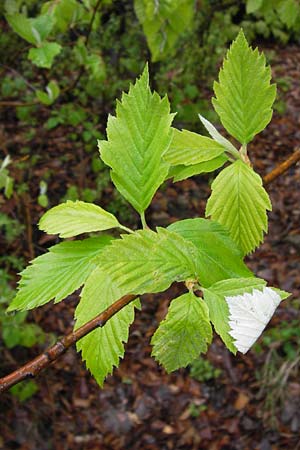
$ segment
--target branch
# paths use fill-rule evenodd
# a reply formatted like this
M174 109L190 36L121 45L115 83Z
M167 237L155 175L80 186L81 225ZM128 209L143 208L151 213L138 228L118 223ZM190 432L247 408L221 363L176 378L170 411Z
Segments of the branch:
M54 361L67 351L66 350L82 338L94 330L98 327L103 327L107 321L128 304L138 297L135 295L126 295L118 300L109 307L106 310L84 325L76 330L65 336L55 344L40 355L18 369L4 377L0 379L0 394L19 382L28 378L32 378L39 374L42 370L46 368Z
M265 185L266 185L270 183L285 172L293 165L300 161L300 150L299 148L294 151L294 152L289 158L276 167L269 173L265 176L264 175L263 181Z
M134 295L126 295L115 302L103 312L87 323L78 329L65 336L54 345L37 357L15 371L0 379L0 393L1 393L23 380L34 377L47 367L54 361L60 357L70 347L83 337L91 332L98 327L104 326L106 322L124 307L138 297ZM300 161L300 149L297 149L289 158L274 169L264 177L264 184L269 184L287 170L294 164Z

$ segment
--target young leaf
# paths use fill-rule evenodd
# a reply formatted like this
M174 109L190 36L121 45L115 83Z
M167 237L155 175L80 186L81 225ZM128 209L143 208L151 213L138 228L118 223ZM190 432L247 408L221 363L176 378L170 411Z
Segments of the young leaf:
M199 116L200 120L212 138L214 140L229 151L230 153L234 152L234 153L239 151L233 146L233 145L230 141L220 134L218 130L214 127L214 125L202 116L199 113L198 117Z
M114 282L121 288L126 285L128 293L137 294L160 292L166 290L173 281L184 281L188 279L195 279L198 273L197 266L197 250L193 244L177 234L159 227L156 233L149 230L141 230L129 235L122 235L122 239L112 242L98 259L99 264L103 270L109 274Z
M232 238L242 250L243 254L247 254L255 249L263 239L263 232L267 230L267 216L266 211L272 209L271 203L268 195L262 185L262 181L259 175L253 171L250 167L240 160L238 160L223 170L216 178L212 184L212 193L207 203L206 210L206 216L210 216L215 220L227 227Z
M218 282L207 289L203 289L204 296L204 300L208 307L210 319L214 326L215 330L220 336L226 346L232 353L236 354L237 349L234 344L232 336L229 334L230 330L229 319L229 310L228 305L225 299L226 296L234 296L254 291L252 289L262 289L266 284L265 280L254 278L239 279L231 279Z
M151 343L153 347L152 355L163 365L168 373L182 367L186 367L190 363L201 353L207 352L207 345L212 341L212 331L209 319L208 309L203 300L195 296L191 291L173 300L170 305L167 316L160 324L152 338Z
M107 230L113 228L122 227L114 216L100 207L91 203L87 203L82 201L69 201L52 208L43 215L39 222L39 228L49 234L59 234L60 237L65 238L75 236L83 233Z
M172 139L172 131L171 124L173 116L170 112L169 102L166 96L162 100L157 93L150 93L148 69L147 65L142 75L135 85L130 87L129 94L122 94L122 101L117 103L116 117L109 116L107 128L108 141L99 141L99 149L102 160L112 168L111 176L114 183L123 196L130 202L140 214L148 207L155 192L165 179L170 165L161 159L168 149Z
M182 164L187 166L204 162L211 160L223 154L224 154L224 147L214 140L196 133L185 130L180 131L176 129L174 129L173 139L169 148L164 157L165 160L172 165L177 165Z
M112 238L108 236L102 236L98 238L91 238L81 241L64 242L50 248L49 252L34 259L29 266L22 271L17 294L7 311L31 309L44 304L54 299L56 303L60 301L72 293L84 283L89 275L96 266L93 261L96 256L100 254Z
M14 31L21 37L28 42L34 45L40 45L42 41L46 39L50 33L54 25L55 21L53 17L49 15L41 15L35 18L29 18L22 14L16 13L11 15L6 15L6 19Z
M139 307L139 301L138 300L128 305L116 314L102 327L98 328L80 340L77 344L77 350L82 352L82 358L100 386L102 386L107 375L112 373L113 368L119 364L119 358L122 358L124 354L124 347L123 342L127 342L128 338L129 327L134 319L134 307ZM101 268L97 267L91 274L87 280L81 294L81 300L75 311L76 322L75 329L80 327L103 311L115 301L127 293L126 287L120 289L110 277Z
M207 287L221 280L230 278L253 277L252 273L246 266L243 261L241 252L229 236L228 232L219 223L203 219L188 219L176 222L168 227L169 230L177 233L187 240L192 242L197 249L197 258L199 270L198 277L202 286Z
M208 161L207 161L189 166L182 165L172 166L170 167L169 172L167 178L173 178L173 182L177 182L199 174L211 172L223 166L226 161L228 160L224 153L221 155Z
M54 58L59 54L62 49L61 45L54 42L45 42L37 48L32 48L29 50L28 57L29 60L38 67L45 68L51 68Z
M276 96L276 85L270 84L271 74L270 68L266 64L264 55L259 53L257 49L253 50L248 44L243 32L241 30L238 37L232 44L228 52L222 68L219 74L219 82L214 82L214 90L216 98L213 98L213 105L227 131L241 143L246 144L252 140L254 136L265 128L270 121L272 116L272 106Z

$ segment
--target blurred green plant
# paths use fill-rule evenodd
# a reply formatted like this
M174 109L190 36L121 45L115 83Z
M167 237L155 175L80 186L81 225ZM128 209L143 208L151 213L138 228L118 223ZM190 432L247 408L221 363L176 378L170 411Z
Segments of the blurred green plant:
M189 366L189 372L191 377L200 382L203 382L212 380L216 379L221 375L222 371L221 369L215 367L209 360L201 358L196 358Z

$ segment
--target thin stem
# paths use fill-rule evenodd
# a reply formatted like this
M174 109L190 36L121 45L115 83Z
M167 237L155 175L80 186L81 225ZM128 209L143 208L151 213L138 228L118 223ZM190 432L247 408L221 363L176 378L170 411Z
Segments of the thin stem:
M146 221L145 216L145 212L143 211L140 215L143 229L147 229L149 228Z

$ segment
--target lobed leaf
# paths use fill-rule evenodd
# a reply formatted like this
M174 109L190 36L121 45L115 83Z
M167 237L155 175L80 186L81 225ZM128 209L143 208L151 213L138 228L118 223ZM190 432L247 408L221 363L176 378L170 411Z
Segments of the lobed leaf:
M98 259L99 264L104 271L109 274L111 278L120 288L127 287L128 293L137 294L160 292L166 290L173 281L184 281L191 278L196 279L198 271L197 264L197 250L193 244L177 234L162 228L158 228L157 233L149 230L141 230L129 235L121 235L122 239L113 241Z
M208 220L198 218L196 219L188 219L176 222L168 227L168 230L178 233L184 238L194 244L197 249L197 266L199 267L198 278L202 286L207 287L223 279L247 277L253 277L252 273L244 264L241 252L235 243L230 237L228 231L218 223Z
M168 177L166 178L173 178L173 182L177 182L188 178L197 175L204 173L209 173L223 166L227 159L226 155L221 155L217 157L208 161L188 166L183 165L171 166L169 170Z
M231 46L219 74L219 82L214 83L215 98L212 99L214 107L227 131L241 143L246 144L252 140L254 136L265 128L271 120L272 114L272 106L276 96L276 85L270 84L271 76L270 67L266 66L265 56L259 53L257 49L253 50L248 44L243 32L241 30L238 36Z
M165 160L173 166L181 164L188 166L209 161L223 154L224 154L224 147L214 140L196 133L185 130L180 131L176 129L174 129L173 139L169 148L164 157Z
M208 308L201 298L195 296L192 291L172 300L170 305L167 316L160 324L152 338L151 343L153 346L152 354L165 368L168 373L182 367L185 367L201 354L207 351L207 345L212 341L212 331L209 319Z
M102 236L98 238L91 238L80 241L64 242L50 248L49 252L34 259L29 266L22 271L17 294L10 305L7 311L31 309L45 304L53 299L56 303L62 300L69 295L82 286L91 272L96 266L94 262L95 257L100 254L112 238L108 236Z
M28 57L29 60L38 67L45 68L51 68L54 58L60 53L62 49L61 45L60 45L55 42L45 42L37 48L32 48L29 50Z
M81 352L87 367L93 375L101 387L107 375L112 373L114 366L117 367L119 363L119 359L123 357L124 353L124 347L123 343L128 341L129 327L134 319L134 307L140 307L139 300L135 300L134 302L126 306L116 314L102 327L98 328L81 339L77 344L77 350ZM81 299L75 311L76 322L75 329L80 327L103 311L118 299L127 293L126 285L122 289L98 266L91 274L87 280L81 294Z
M244 254L246 254L254 250L263 240L263 232L267 230L267 216L266 211L272 209L271 203L268 195L262 185L262 178L240 159L223 170L216 178L212 184L212 193L206 205L206 215L217 221L227 227L233 240L235 241Z
M80 234L88 232L102 231L121 226L116 217L95 204L78 201L72 202L74 201L68 201L52 208L43 215L39 222L39 228L49 234L59 234L60 237L65 238L79 235Z
M148 69L147 65L142 75L130 89L128 94L123 93L121 102L117 102L116 117L109 116L107 127L107 141L98 141L101 158L106 164L112 168L111 175L113 182L122 195L128 200L139 213L143 212L149 205L156 191L166 178L169 166L162 158L168 149L172 139L172 132L171 123L173 119L167 97L161 99L157 93L150 93Z

